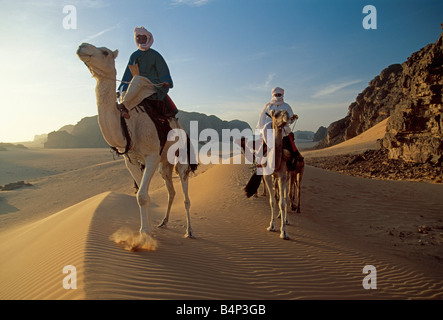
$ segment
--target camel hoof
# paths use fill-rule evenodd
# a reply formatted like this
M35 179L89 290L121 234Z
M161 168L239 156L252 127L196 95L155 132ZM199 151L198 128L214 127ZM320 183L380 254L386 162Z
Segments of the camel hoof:
M288 240L290 239L289 235L285 232L283 232L280 234L280 238L284 240Z
M157 227L158 228L166 227L167 225L167 221L163 220Z
M187 231L184 237L187 238L194 239L195 237L193 233L192 229L191 229Z
M271 226L266 229L271 232L276 232L277 231L274 226Z
M139 232L141 236L147 235L148 237L151 233L150 230L146 228L140 228Z

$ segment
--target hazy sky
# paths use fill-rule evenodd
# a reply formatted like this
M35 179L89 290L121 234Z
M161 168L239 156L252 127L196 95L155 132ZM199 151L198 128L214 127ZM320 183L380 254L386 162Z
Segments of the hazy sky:
M76 124L82 117L97 115L94 89L96 83L85 66L75 54L77 47L83 42L120 50L116 61L117 77L121 78L130 55L136 49L133 39L134 26L145 26L154 36L153 48L160 52L168 63L175 86L169 93L180 109L215 115L225 120L238 119L246 121L254 128L263 105L269 101L271 89L277 85L285 89L285 99L299 116L296 129L313 131L345 116L349 105L355 98L382 69L394 63L403 63L410 54L437 40L440 34L443 20L443 0L383 0L377 1L341 0L157 0L95 1L91 0L49 1L32 0L24 1L0 0L0 53L1 91L0 142L15 142L32 140L35 134L48 133L68 124ZM362 22L367 15L362 10L368 4L376 7L377 29L364 30ZM76 29L66 29L63 21L71 13L62 11L67 4L76 8Z

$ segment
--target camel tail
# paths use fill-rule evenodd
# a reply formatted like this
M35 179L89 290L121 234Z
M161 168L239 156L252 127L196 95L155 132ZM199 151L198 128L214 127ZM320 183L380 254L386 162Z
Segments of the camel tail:
M251 177L249 181L245 187L244 190L248 198L255 194L257 191L261 183L262 177L263 176L256 174L258 173L254 173Z

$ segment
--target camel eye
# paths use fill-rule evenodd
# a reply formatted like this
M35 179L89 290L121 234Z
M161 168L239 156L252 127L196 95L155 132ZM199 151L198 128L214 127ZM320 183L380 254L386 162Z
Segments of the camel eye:
M103 51L103 54L106 56L108 56L109 53L107 51Z

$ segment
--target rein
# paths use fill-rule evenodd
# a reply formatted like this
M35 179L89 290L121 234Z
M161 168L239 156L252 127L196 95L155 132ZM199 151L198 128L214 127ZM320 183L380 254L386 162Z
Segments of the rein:
M131 147L132 141L128 128L127 124L124 118L122 116L120 117L121 127L127 143L126 144L124 152L120 152L117 147L110 146L110 148L120 156L123 155L127 155ZM129 161L131 162L131 161L128 156Z
M84 63L90 71L92 75L96 74L99 77L105 79L110 80L127 84L130 84L130 82L121 80L114 78L108 77L101 75L97 74L97 72L92 70L86 62L84 62ZM154 84L154 83L152 84L156 87L162 87L162 83Z
M131 82L121 80L117 79L115 79L115 81L127 84L130 84ZM152 84L156 87L162 87L162 84L161 83L155 84L154 83ZM112 79L108 78L110 79L108 80L114 80Z
M298 118L297 120L296 118L292 126L291 131L292 133L294 131Z
M295 128L298 118L297 117L292 125L291 130L293 132ZM266 112L265 114L270 118L272 119L271 115L270 114Z
M117 82L128 84L132 83L130 82L117 79L105 78L111 80L115 80ZM160 83L156 84L152 83L155 87L160 87L158 88L162 87L162 83ZM140 86L139 84L138 86Z

